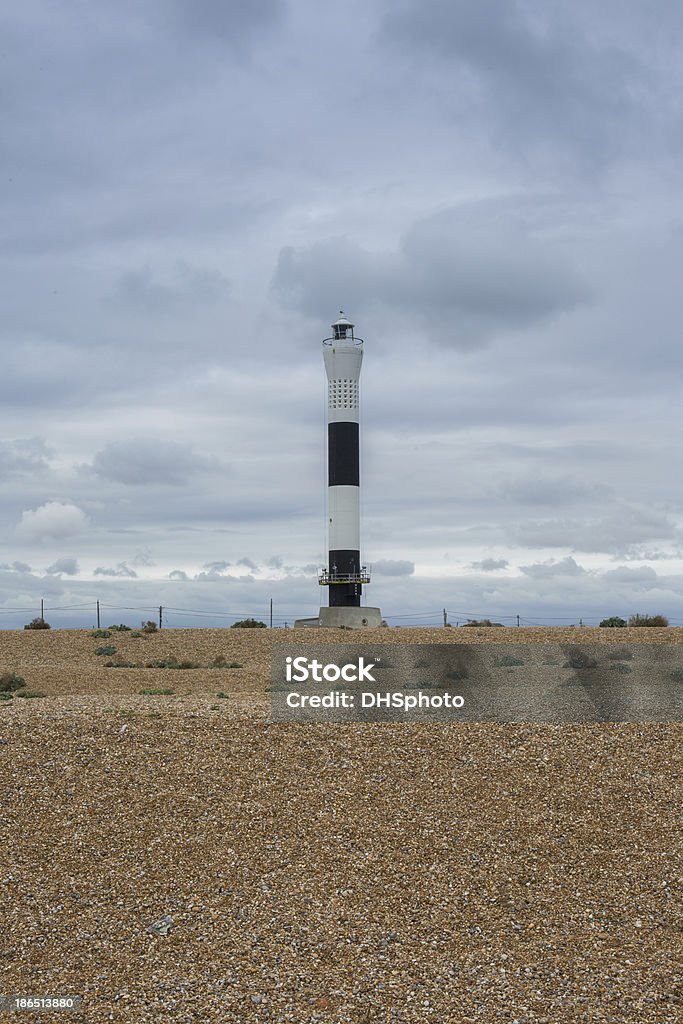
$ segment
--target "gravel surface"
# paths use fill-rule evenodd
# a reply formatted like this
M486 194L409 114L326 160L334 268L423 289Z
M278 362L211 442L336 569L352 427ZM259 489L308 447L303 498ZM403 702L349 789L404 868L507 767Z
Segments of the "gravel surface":
M270 648L283 631L177 630L139 638L94 639L85 631L0 633L0 670L17 670L45 699L14 699L0 704L0 994L83 995L83 1009L60 1019L91 1024L102 1022L393 1022L561 1024L566 1021L677 1024L681 1019L680 725L268 725ZM376 631L372 642L562 642L682 642L681 630L390 630ZM128 660L187 659L206 665L219 654L244 666L238 669L106 669L94 648L111 642ZM348 642L348 634L288 630L286 642ZM1 1020L46 1022L49 1014L7 1013ZM140 695L149 686L174 689L171 695Z

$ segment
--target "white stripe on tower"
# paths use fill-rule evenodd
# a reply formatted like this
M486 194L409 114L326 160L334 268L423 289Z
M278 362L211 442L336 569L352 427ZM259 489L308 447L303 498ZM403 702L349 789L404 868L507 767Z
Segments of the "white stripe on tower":
M329 579L329 606L359 606L361 595L359 472L359 381L363 352L363 341L354 337L354 327L342 312L339 319L332 325L333 337L322 342L328 385L328 477ZM347 578L346 582L334 583L339 576Z

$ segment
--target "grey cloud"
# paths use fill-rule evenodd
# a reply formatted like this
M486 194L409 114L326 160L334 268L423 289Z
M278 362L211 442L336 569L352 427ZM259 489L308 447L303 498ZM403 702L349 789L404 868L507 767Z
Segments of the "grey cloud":
M501 440L496 442L494 448L495 454L505 460L521 460L533 466L534 472L540 472L533 463L544 462L550 466L570 462L581 463L601 463L606 459L611 460L628 458L629 446L624 442L601 439L588 442L565 443L555 438L549 438L540 443L517 444Z
M56 561L45 570L48 575L61 575L74 576L78 574L79 570L77 559L73 557L65 556Z
M457 348L471 348L501 331L521 330L588 302L593 293L558 242L544 236L529 223L529 204L515 200L470 203L440 211L414 223L402 237L398 251L371 254L347 238L327 239L299 249L288 247L281 251L273 285L284 302L314 316L327 316L341 294L352 309L380 305L396 314L400 312L426 327L434 341Z
M485 572L490 572L505 569L510 565L507 559L501 559L487 558L480 561L470 563L470 567L473 569Z
M646 566L632 567L624 566L620 566L612 570L608 570L602 574L605 581L611 581L631 583L654 584L658 579L658 574L652 567Z
M54 540L80 533L88 525L88 518L81 508L70 502L49 501L36 509L30 509L23 512L15 531L18 537L29 542Z
M157 253L161 241L172 260L188 252L189 237L213 239L217 230L231 233L275 204L260 188L241 188L244 169L251 178L252 125L270 120L262 101L269 88L263 77L253 86L245 56L282 24L283 0L259 0L245 4L154 0L143 4L122 0L115 10L101 9L84 34L82 17L76 8L53 9L43 0L10 11L2 21L6 58L2 68L3 132L7 176L4 248L11 268L30 256L32 308L23 310L24 319L54 320L56 298L54 280L70 256L73 274L85 287L73 291L66 306L87 297L88 280L107 274L82 252L105 249L119 267ZM91 331L99 331L102 324L92 318ZM267 128L261 145L270 150ZM147 241L141 251L129 243ZM33 131L24 130L28 118ZM245 102L233 102L240 93Z
M236 567L232 563L222 560L216 560L204 564L202 571L193 577L196 580L223 580L249 582L253 581L253 577L251 573L235 575L228 572L228 569ZM244 560L240 560L236 565L244 564Z
M257 566L250 558L243 557L238 560L236 564L239 566L245 566L253 571L257 571Z
M403 257L408 271L405 275L403 296L413 309L422 307L427 318L436 310L454 318L454 329L464 322L471 332L487 334L504 326L508 329L522 328L579 305L590 298L590 290L558 246L540 235L527 223L528 209L525 204L486 201L439 212L413 226L403 239Z
M21 628L25 623L39 614L41 597L46 599L45 612L46 618L52 619L51 626L56 624L52 613L54 605L65 603L63 598L67 592L62 576L48 576L31 573L18 574L11 571L7 572L0 565L0 606L5 612L2 617L2 628ZM12 606L17 606L17 586L20 586L21 605L30 605L16 611Z
M49 458L53 453L42 438L32 437L33 438L17 439L12 441L0 442L0 479L7 479L14 476L44 472L49 468Z
M230 283L221 273L215 270L190 266L184 262L179 262L169 282L159 281L149 267L128 271L120 277L110 299L110 303L127 311L155 317L164 316L174 317L186 310L190 312L196 308L214 304L229 294Z
M631 548L626 548L620 553L619 557L627 561L659 561L677 559L681 557L681 550L675 550L644 549L635 545Z
M522 504L535 505L564 506L581 501L603 501L612 493L612 489L603 483L590 481L583 481L574 477L550 478L535 476L508 482L502 485L500 489L501 499Z
M198 573L193 576L193 580L198 581L208 581L220 583L229 583L233 584L253 581L253 577L249 576L237 576L223 572L208 571Z
M209 562L204 564L203 568L207 574L211 574L215 575L225 573L232 563L220 560Z
M11 563L6 563L0 564L0 570L7 572L10 572L24 574L28 574L32 572L31 566L24 562L16 560Z
M110 443L95 455L92 465L92 471L99 476L117 482L134 486L157 484L173 486L183 485L197 472L212 468L216 462L199 455L193 450L192 446L162 439L140 438Z
M148 567L154 566L155 563L151 555L151 552L149 548L145 548L145 549L137 551L131 560L133 565L137 566Z
M316 241L309 245L300 247L286 246L280 252L273 282L275 292L287 306L327 320L331 311L337 310L342 299L347 309L367 309L381 300L392 288L392 283L401 271L399 255L394 253L370 253L347 237L334 237Z
M315 564L311 563L303 565L284 565L282 568L286 574L286 578L294 579L303 577L308 578L312 576L317 576L319 570L321 566L321 562Z
M168 575L168 579L171 580L187 581L189 578L187 573L182 570L172 570Z
M383 38L410 54L443 58L440 88L460 118L466 117L469 109L498 140L521 153L531 144L573 153L589 163L614 157L626 146L633 152L637 144L637 128L649 129L645 96L657 72L645 67L632 42L628 51L613 44L614 32L600 32L596 20L579 5L559 7L545 3L496 0L479 5L465 0L406 0L392 5L383 22Z
M543 563L537 563L530 565L520 566L522 573L533 578L550 578L558 576L581 576L586 574L586 570L581 566L570 556L558 561L551 560Z
M285 7L283 0L250 0L249 4L238 0L162 0L159 9L160 17L167 19L168 28L174 31L181 30L184 42L187 38L220 43L239 50L256 35L280 23L284 17Z
M115 568L111 567L99 567L94 570L94 576L128 578L133 579L137 579L137 573L124 562L120 562Z
M506 533L513 542L527 547L546 548L569 548L575 551L602 553L618 555L636 544L642 545L654 540L680 540L680 532L667 515L657 510L623 505L606 515L581 519L527 520L506 526Z
M412 575L415 571L415 566L413 562L408 560L401 560L381 559L372 563L372 573L381 576L407 576Z
M6 340L9 351L3 351L3 372L0 376L0 401L6 407L61 406L68 405L82 388L81 380L83 365L77 354L70 346L58 341L33 336L21 337ZM29 320L33 315L32 311L25 315ZM43 458L49 457L46 450Z

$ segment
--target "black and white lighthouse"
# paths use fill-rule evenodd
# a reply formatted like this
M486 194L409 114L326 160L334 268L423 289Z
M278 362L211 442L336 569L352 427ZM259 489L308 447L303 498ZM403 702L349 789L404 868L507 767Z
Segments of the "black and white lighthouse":
M320 609L320 625L341 626L356 628L381 625L380 609L361 607L362 586L370 582L370 575L360 559L360 496L359 383L364 343L362 339L355 336L353 325L342 311L339 318L332 326L332 336L322 342L328 389L327 417L328 517L328 566L319 573L320 585L329 587L329 608Z

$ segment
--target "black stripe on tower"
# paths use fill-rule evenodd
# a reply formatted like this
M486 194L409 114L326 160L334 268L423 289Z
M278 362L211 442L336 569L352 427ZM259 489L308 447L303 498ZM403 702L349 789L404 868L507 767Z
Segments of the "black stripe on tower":
M357 422L343 421L328 423L328 486L359 486L359 426Z
M329 551L329 574L360 574L360 552L354 550L338 549ZM362 587L360 583L357 584L332 584L329 588L329 606L360 606Z

